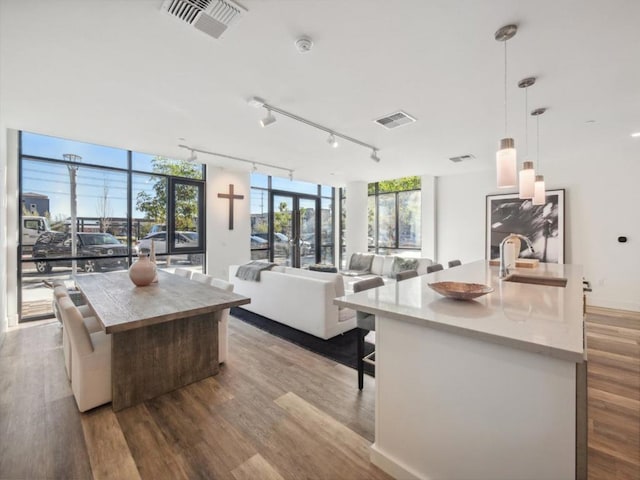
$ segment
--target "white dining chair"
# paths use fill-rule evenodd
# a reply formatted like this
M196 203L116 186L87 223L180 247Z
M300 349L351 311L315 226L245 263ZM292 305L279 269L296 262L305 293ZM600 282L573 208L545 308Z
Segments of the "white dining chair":
M218 355L219 357L219 363L225 363L228 357L228 331L229 315L230 309L226 309L222 311L218 327L219 351ZM233 292L234 285L231 283L221 279L211 277L211 286L228 292Z
M188 279L191 279L192 275L192 271L184 268L177 268L174 270L174 274Z
M68 297L63 297L59 301L64 326L68 331L72 354L71 373L71 387L79 409L82 412L106 403L110 402L112 398L111 371L111 336L102 331L90 333L87 328L79 310Z
M62 338L65 367L68 379L71 380L72 362L72 349L71 349L68 329L64 324L61 313L60 299L64 298L71 299L66 286L56 286L54 289L54 302L53 300L54 313L63 326L63 333ZM82 305L77 307L83 318L83 321L89 333L93 333L102 330L102 328L93 311L88 305Z
M193 272L191 278L193 280L204 284L211 285L211 282L214 278L209 275L207 275L200 272Z

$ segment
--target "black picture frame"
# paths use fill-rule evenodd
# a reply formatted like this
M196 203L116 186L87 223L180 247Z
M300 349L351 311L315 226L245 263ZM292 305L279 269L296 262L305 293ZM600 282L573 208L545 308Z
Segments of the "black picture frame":
M530 199L520 199L517 193L511 194L486 195L486 243L485 254L487 259L494 259L499 257L499 244L510 233L522 234L530 239L534 248L534 254L529 253L525 241L521 245L521 257L530 258L536 258L542 262L563 264L565 257L565 189L560 189L546 191L546 201L544 205L534 205Z

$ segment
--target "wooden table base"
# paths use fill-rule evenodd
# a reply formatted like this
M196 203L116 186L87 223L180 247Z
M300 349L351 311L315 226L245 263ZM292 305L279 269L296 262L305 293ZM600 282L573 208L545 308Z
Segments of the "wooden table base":
M217 374L219 370L218 353L218 323L221 314L219 311L119 332L114 332L112 338L112 406L114 411L120 410L210 376Z

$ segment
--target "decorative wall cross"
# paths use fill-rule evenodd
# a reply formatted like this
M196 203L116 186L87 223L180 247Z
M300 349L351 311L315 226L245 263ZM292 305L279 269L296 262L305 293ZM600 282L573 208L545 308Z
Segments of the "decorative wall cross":
M234 195L234 185L229 183L229 193L218 193L218 198L225 198L229 200L229 230L233 230L234 226L234 220L233 222L234 214L234 199L244 199L244 195Z

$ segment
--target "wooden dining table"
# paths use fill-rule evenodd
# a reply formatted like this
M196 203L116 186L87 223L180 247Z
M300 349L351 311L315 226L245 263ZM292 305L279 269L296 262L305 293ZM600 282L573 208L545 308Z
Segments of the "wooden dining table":
M134 285L129 278L127 271L79 275L74 279L106 333L112 335L112 409L118 411L218 373L218 324L223 310L251 302L249 298L226 291L163 271L158 271L158 281L148 286L140 287Z

